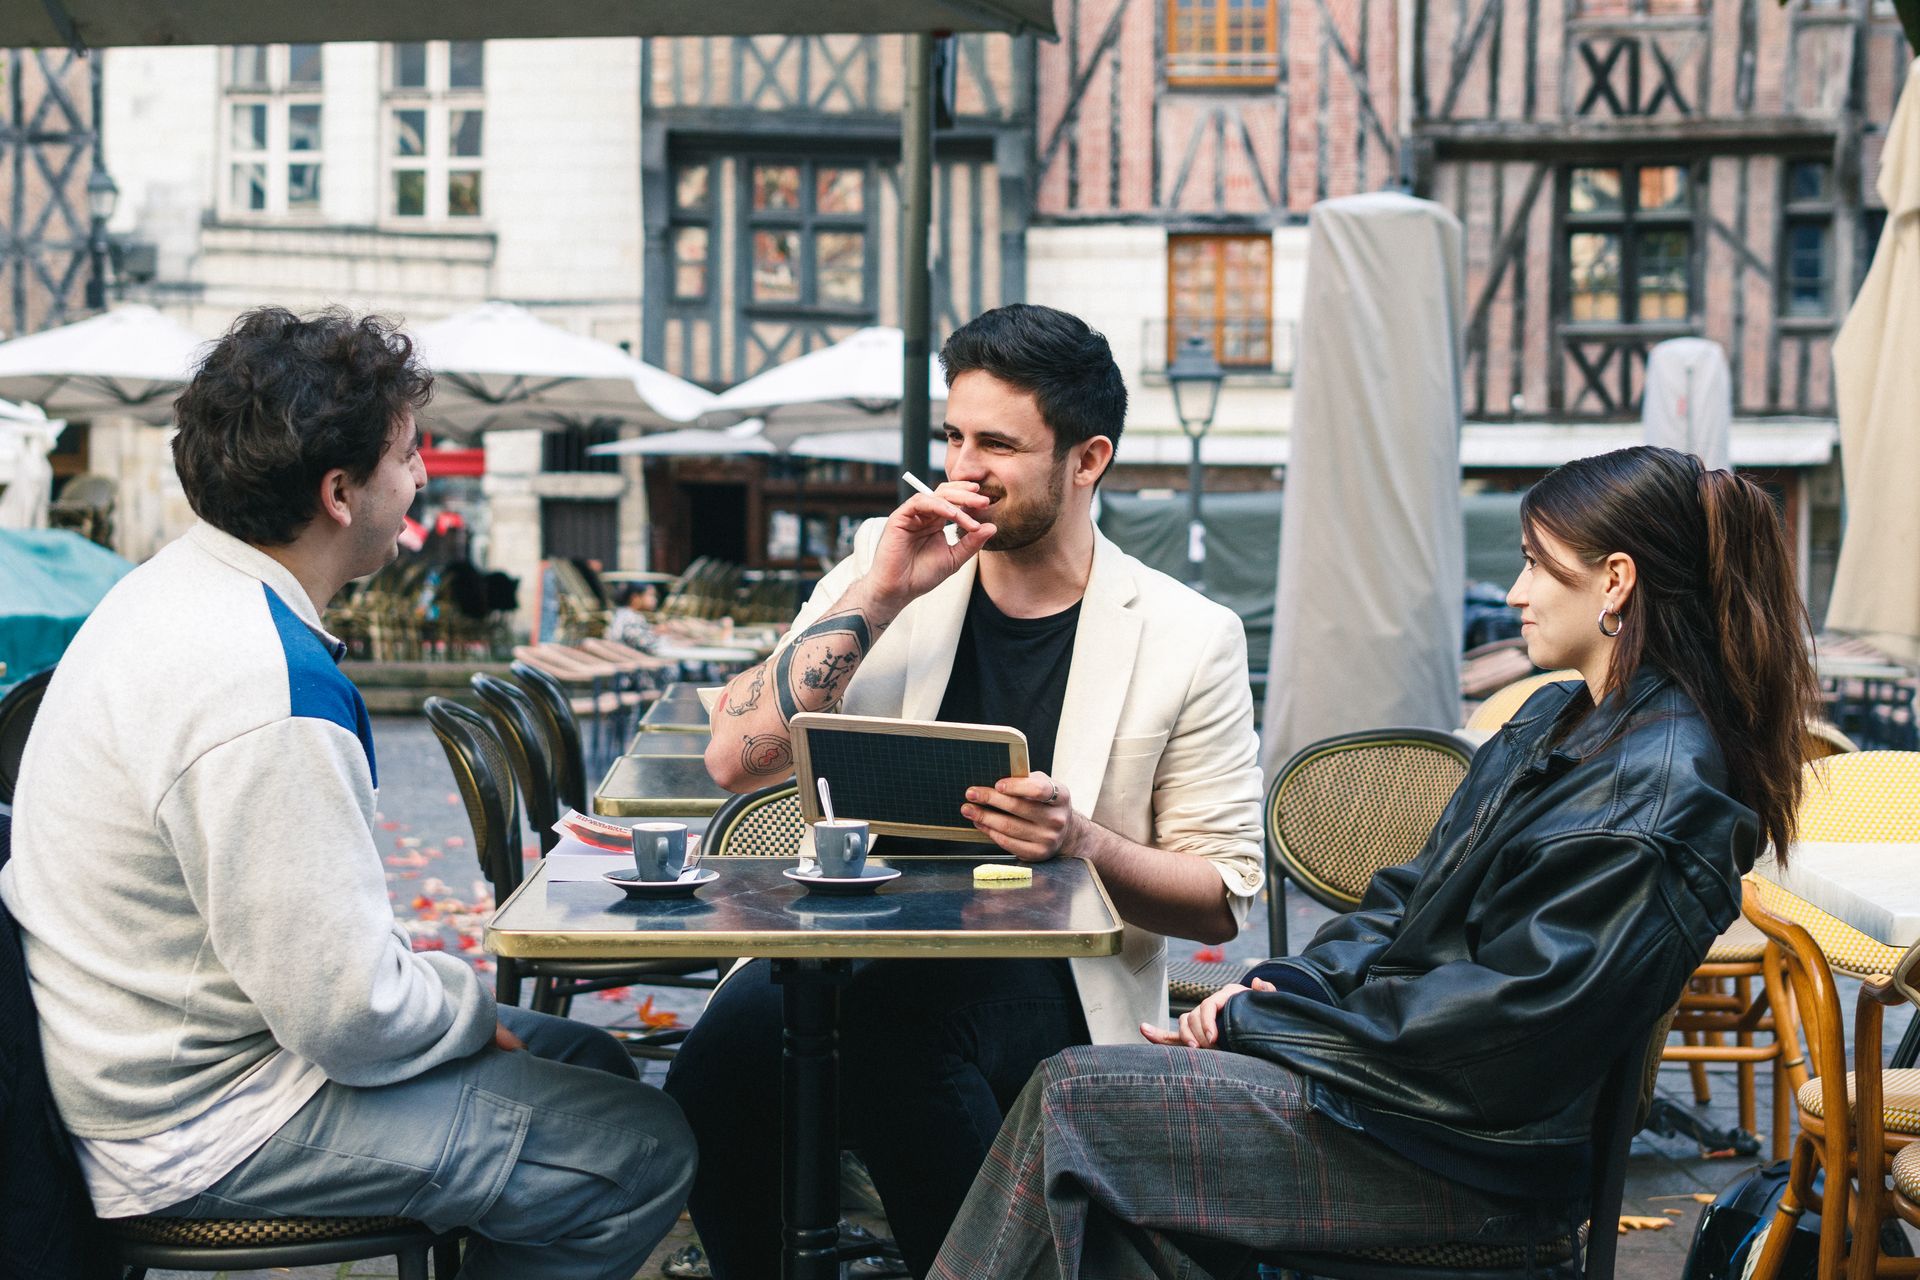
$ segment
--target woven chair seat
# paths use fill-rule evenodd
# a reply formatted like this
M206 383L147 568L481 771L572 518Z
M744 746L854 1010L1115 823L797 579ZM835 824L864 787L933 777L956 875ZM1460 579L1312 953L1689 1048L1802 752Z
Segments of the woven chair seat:
M1887 1131L1905 1134L1920 1134L1920 1068L1887 1070L1883 1074L1883 1122ZM1796 1096L1801 1109L1815 1118L1824 1118L1824 1100L1819 1079L1815 1078L1802 1085ZM1847 1090L1850 1107L1856 1099L1855 1073L1849 1072L1847 1076Z
M430 1228L414 1220L396 1217L297 1217L254 1219L192 1219L152 1216L104 1220L109 1232L124 1241L217 1249L304 1244L409 1231L431 1236Z
M1459 1241L1419 1246L1390 1247L1354 1250L1345 1255L1396 1265L1430 1267L1438 1269L1474 1269L1479 1270L1518 1269L1527 1266L1528 1246L1521 1243L1508 1243ZM1571 1237L1561 1236L1533 1246L1533 1258L1536 1264L1550 1265L1568 1261L1572 1256Z
M1732 926L1714 941L1706 955L1706 964L1722 964L1756 962L1762 959L1766 940L1764 935L1744 917L1736 917Z
M1902 1196L1911 1201L1920 1202L1920 1141L1901 1148L1893 1157L1891 1171L1893 1186Z
M1241 981L1253 965L1245 961L1213 962L1187 960L1170 962L1168 966L1168 984L1170 1001L1196 1005L1226 985Z
M1746 879L1756 890L1762 907L1770 914L1800 925L1808 931L1831 967L1854 976L1892 973L1905 953L1905 948L1888 946L1855 929L1761 876L1753 875ZM1851 757L1834 757L1835 760L1864 758L1864 754Z
M756 797L745 805L735 820L726 825L718 840L710 838L706 843L711 856L776 858L789 859L796 857L806 830L797 795L789 783L786 791L764 798Z

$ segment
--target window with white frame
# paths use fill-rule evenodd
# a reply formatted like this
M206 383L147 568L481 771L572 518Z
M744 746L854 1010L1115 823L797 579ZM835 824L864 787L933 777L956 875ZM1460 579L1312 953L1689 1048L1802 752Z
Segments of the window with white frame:
M483 214L482 185L484 117L484 43L477 41L436 41L392 44L388 47L385 102L386 214L393 219L438 221L478 218Z
M226 74L223 99L227 180L219 203L226 214L247 216L312 215L321 212L323 48L320 44L234 45L226 50Z

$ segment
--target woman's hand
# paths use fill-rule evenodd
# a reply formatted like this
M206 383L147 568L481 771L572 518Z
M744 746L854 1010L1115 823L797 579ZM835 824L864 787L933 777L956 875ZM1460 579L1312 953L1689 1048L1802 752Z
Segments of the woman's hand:
M1197 1049L1215 1047L1219 1034L1217 1020L1219 1011L1232 998L1248 991L1272 991L1276 988L1266 980L1255 978L1250 987L1231 983L1211 995L1195 1008L1181 1015L1178 1031L1166 1030L1145 1022L1140 1025L1141 1034L1151 1043L1168 1046L1184 1046Z

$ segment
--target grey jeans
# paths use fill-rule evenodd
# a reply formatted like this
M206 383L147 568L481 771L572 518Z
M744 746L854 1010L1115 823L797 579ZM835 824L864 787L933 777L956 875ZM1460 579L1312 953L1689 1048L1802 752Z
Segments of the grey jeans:
M676 1105L661 1092L639 1082L624 1050L604 1032L568 1020L503 1006L499 1017L528 1047L511 1053L491 1047L398 1084L364 1089L328 1083L258 1151L205 1192L162 1213L202 1219L294 1215L409 1217L439 1229L465 1225L473 1232L461 1270L461 1280L629 1280L678 1217L696 1170L694 1140Z

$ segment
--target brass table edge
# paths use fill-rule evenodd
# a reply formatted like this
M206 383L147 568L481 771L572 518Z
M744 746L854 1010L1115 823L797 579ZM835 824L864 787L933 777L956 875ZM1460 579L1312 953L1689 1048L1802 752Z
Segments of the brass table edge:
M605 797L596 795L592 804L597 815L611 817L655 817L710 816L718 812L726 801L709 797L673 797L635 798Z
M643 717L640 723L640 731L648 733L676 733L710 735L713 727L710 722L698 724L658 722L650 721Z
M774 939L763 933L705 932L677 934L602 934L560 941L541 931L502 931L488 924L482 942L489 953L519 959L587 959L701 958L735 956L762 958L813 958L826 955L856 958L1010 958L1015 957L1096 958L1120 954L1123 928L1041 934L963 930L917 933L913 940L873 941L866 931L808 931Z

